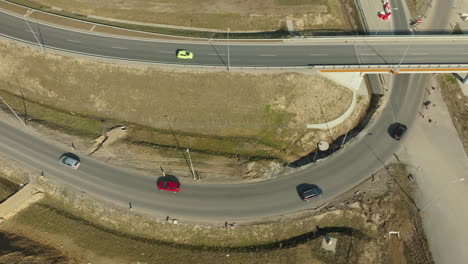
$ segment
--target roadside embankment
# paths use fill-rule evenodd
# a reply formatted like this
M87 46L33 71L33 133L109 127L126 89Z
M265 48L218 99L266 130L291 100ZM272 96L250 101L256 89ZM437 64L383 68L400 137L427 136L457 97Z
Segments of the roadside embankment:
M126 211L104 203L98 203L81 192L75 192L65 187L55 187L47 179L43 186L47 194L45 199L23 211L11 220L0 225L0 231L4 234L6 245L13 243L9 238L35 240L31 247L41 242L45 248L56 248L64 254L72 256L78 261L123 263L136 262L170 262L174 260L178 263L307 263L306 260L324 264L349 263L371 264L376 263L431 263L431 259L424 236L421 232L419 216L412 202L412 183L408 181L404 168L397 164L392 164L335 201L315 211L307 211L279 219L271 219L261 222L246 224L241 223L232 228L223 224L211 226L191 225L184 223L173 224L165 219L153 219L130 210ZM338 239L334 252L322 249L324 235ZM390 231L398 232L398 236L389 234Z

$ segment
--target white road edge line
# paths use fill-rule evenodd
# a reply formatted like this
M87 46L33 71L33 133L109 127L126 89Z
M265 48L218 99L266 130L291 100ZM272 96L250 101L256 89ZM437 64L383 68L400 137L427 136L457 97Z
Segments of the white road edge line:
M377 56L377 54L359 54L362 56Z
M309 56L328 56L328 54L309 54Z
M112 46L111 48L116 49L120 49L125 50L129 48L124 47Z
M80 43L80 41L73 40L67 39L67 41L75 43Z
M258 56L262 56L271 57L276 56L278 55L270 54L261 54Z
M409 53L411 54L407 54L410 55L428 55L428 53Z
M207 54L210 56L223 56L226 54Z

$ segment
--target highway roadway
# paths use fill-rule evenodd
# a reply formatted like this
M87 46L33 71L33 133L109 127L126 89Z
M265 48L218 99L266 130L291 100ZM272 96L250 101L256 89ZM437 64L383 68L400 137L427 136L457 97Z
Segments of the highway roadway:
M341 194L365 179L384 165L404 141L395 141L387 134L388 126L398 121L409 125L410 130L422 101L424 90L421 84L426 79L421 75L399 75L394 78L388 105L370 126L367 131L345 149L332 157L300 171L291 176L254 184L230 185L216 185L184 184L181 192L177 194L156 191L156 178L136 174L121 168L115 168L82 155L82 166L76 171L57 164L60 154L69 151L52 142L44 141L27 128L12 125L0 120L0 153L20 162L50 177L97 197L113 202L127 209L130 201L135 211L155 215L176 217L185 221L239 221L279 215L312 208ZM468 61L468 57L463 46L466 41L428 40L420 41L413 37L408 41L363 41L331 40L315 42L289 41L279 44L231 44L230 49L232 66L304 66L312 64L330 65L334 64L399 63L405 54L403 62L440 63L464 63ZM51 48L92 55L122 59L173 64L178 63L197 65L225 66L227 49L226 44L163 42L126 39L73 31L46 25L39 25L29 22L43 44ZM36 43L33 33L23 19L0 12L0 34L29 43ZM301 202L295 187L303 183L318 184L324 191L323 196L311 202ZM195 52L195 59L191 61L180 61L175 58L175 51L180 47Z
M320 39L301 41L288 40L276 43L233 43L229 45L230 63L232 67L245 67L264 66L275 67L321 65L392 64L458 64L468 62L468 53L466 49L468 39L451 40L434 38L422 39L411 35L404 40L395 40L384 41L380 39L359 40L352 38ZM33 21L26 22L23 18L0 12L0 35L31 43L37 44L39 40L45 47L88 55L127 60L158 63L213 66L226 66L228 62L228 52L226 42L204 42L200 43L138 40L99 35L88 32L74 31L49 25L38 24ZM176 58L175 53L177 49L187 49L194 53L194 60L181 60Z
M403 141L395 141L389 136L387 129L393 122L412 123L422 102L424 88L420 85L423 75L400 75L395 78L388 106L383 110L378 119L360 139L331 158L323 161L312 167L296 173L291 176L265 182L239 185L216 185L184 184L181 192L176 194L165 192L158 192L156 186L156 177L149 177L129 172L124 169L111 167L82 155L82 166L76 171L58 164L59 155L69 150L63 149L51 142L45 142L25 128L12 126L0 120L0 153L39 171L44 171L46 177L52 177L86 192L117 204L127 209L130 201L135 211L161 216L169 216L191 221L239 221L279 215L312 208L339 195L370 176L385 164ZM296 191L296 186L303 183L313 183L321 187L324 192L323 196L311 202L302 202Z

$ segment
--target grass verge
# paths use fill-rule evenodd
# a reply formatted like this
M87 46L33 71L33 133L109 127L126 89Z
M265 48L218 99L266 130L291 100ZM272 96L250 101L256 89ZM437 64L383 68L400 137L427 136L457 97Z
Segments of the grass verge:
M139 261L151 263L167 262L182 263L283 263L296 262L298 257L304 258L303 254L325 260L324 263L342 263L346 255L345 251L352 247L358 249L357 245L368 242L370 238L359 230L349 227L349 223L360 223L359 217L355 215L347 219L343 218L336 223L348 223L348 226L330 227L321 226L320 231L313 228L308 232L286 239L281 239L285 234L274 239L258 244L251 240L258 236L263 236L262 232L271 232L274 227L260 226L249 228L240 227L233 231L216 228L206 229L202 232L193 230L195 233L212 234L210 239L200 236L196 237L189 233L182 234L177 226L165 225L176 234L166 238L172 240L177 239L181 242L171 242L149 238L148 235L137 236L104 227L100 224L90 222L72 213L56 208L49 199L31 207L15 218L13 225L48 234L56 238L68 237L72 239L73 246L68 245L76 251L71 255L82 255L86 251L92 251L101 257L125 259L129 261ZM337 250L337 256L321 249L321 236L325 233L339 239L341 243ZM314 223L316 224L334 221L332 215ZM242 241L249 241L248 243L232 244ZM194 240L187 240L191 235ZM153 229L148 228L147 232Z
M175 25L179 26L190 27L227 29L228 27L234 30L256 30L260 32L250 33L231 33L230 37L239 39L286 38L291 37L284 25L287 19L292 19L296 25L296 31L314 29L332 34L336 31L341 32L350 29L341 22L341 18L348 15L341 10L339 0L325 1L272 1L268 3L261 1L250 3L240 3L234 6L230 2L223 3L206 0L199 3L189 1L183 3L184 7L181 11L177 3L169 5L163 1L148 3L144 1L139 3L135 1L128 3L125 9L117 8L111 3L97 3L93 9L89 9L89 3L76 0L72 1L47 1L9 0L13 2L31 8L71 18L122 28L162 34L203 38L226 38L225 33L215 33L211 31L198 31L166 27L159 27L155 25L149 26L123 22L126 20ZM186 12L182 10L191 9L199 10L206 9L206 12ZM124 21L103 20L100 16L119 19ZM61 8L51 8L52 5L63 7Z
M444 101L447 105L453 123L456 129L466 153L468 153L468 97L463 94L457 79L453 74L437 74L437 82L439 83Z

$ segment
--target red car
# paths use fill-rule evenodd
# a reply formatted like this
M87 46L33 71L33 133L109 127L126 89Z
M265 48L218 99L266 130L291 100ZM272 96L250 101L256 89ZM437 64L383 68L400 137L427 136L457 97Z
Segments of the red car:
M157 185L159 190L169 191L174 192L179 192L181 186L179 182L167 181L159 181Z

